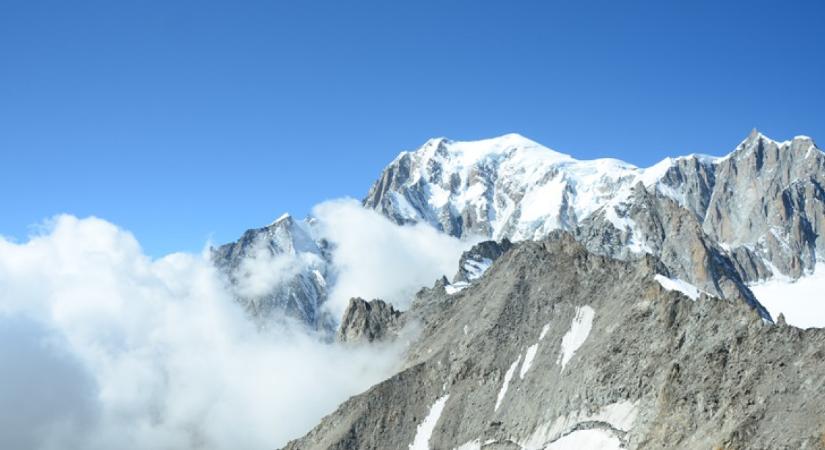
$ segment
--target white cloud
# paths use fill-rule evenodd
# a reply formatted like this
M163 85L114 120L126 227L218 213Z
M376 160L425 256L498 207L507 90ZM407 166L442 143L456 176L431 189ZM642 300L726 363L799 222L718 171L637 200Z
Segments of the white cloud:
M237 293L244 298L254 298L263 296L271 292L282 283L287 282L300 273L323 267L324 263L321 256L308 252L275 253L268 247L266 239L259 239L253 246L250 254L243 259L234 274L237 281Z
M423 286L431 286L436 279L444 274L450 277L456 272L460 256L472 243L451 237L425 224L398 226L374 211L362 208L354 199L328 201L318 205L313 209L313 214L318 220L319 233L334 244L333 262L338 274L327 305L336 317L340 317L350 298L359 297L369 299L380 298L402 308L407 308L414 293Z
M343 400L389 375L399 359L398 348L353 349L320 342L302 331L282 328L265 334L257 332L228 293L221 278L204 255L173 254L155 261L143 254L134 236L103 220L59 216L39 235L20 245L0 238L0 357L5 362L14 358L13 370L0 370L0 399L5 408L0 423L0 448L167 449L195 448L214 449L274 448L305 432ZM353 292L360 281L370 281L364 271L375 270L382 286L358 294L384 296L404 273L429 259L415 259L405 264L391 264L378 246L362 242L366 237L355 232L353 241L341 240L341 260L349 267L341 275ZM413 241L399 245L402 257L422 242L420 237L403 233ZM373 227L378 242L388 245L391 233L379 225ZM378 258L364 268L352 267L359 253L362 259ZM358 224L358 217L347 216L335 224ZM381 264L390 264L388 278L381 276Z

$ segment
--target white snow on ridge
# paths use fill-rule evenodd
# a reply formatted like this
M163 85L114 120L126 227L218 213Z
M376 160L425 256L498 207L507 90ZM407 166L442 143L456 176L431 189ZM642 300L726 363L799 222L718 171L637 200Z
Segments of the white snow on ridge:
M504 378L502 386L498 394L496 403L494 409L495 412L500 406L502 402L505 397L510 382L521 359L520 353L517 358L506 372Z
M695 301L699 298L700 294L705 292L699 289L695 286L680 279L673 279L657 273L654 278L665 290L672 291L678 291L690 298L691 300Z
M449 393L437 399L435 403L432 406L428 414L422 422L417 428L413 443L409 445L409 450L430 450L429 441L449 397Z
M461 291L470 285L466 282L456 282L452 284L450 284L445 286L445 290L448 295L453 295Z
M562 371L578 349L583 345L589 335L592 328L592 323L596 312L589 306L581 306L576 309L575 316L571 324L571 328L563 337L561 345L561 351L557 361L562 367Z
M492 264L494 262L488 258L483 258L481 261L467 260L464 265L464 268L467 273L467 278L470 280L474 280L480 278Z
M795 281L791 281L785 277L775 277L765 282L749 286L758 300L769 312L775 321L780 313L784 315L787 323L800 328L819 327L825 327L825 262L817 262L813 274L801 278Z

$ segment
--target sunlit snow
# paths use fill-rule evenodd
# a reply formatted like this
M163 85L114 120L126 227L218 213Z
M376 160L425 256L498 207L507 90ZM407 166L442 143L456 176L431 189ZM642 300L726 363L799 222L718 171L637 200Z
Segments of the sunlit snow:
M820 262L815 267L814 273L795 281L791 281L783 277L778 277L749 287L759 301L769 312L775 320L780 313L784 315L787 323L801 328L816 327L825 327L825 263Z
M449 397L449 393L437 399L435 403L432 406L428 414L422 422L422 423L418 425L413 443L409 445L409 450L430 450L429 441L446 404Z
M682 293L694 301L698 299L701 293L704 293L693 285L682 280L669 278L657 273L654 278L663 288L669 291L677 291Z
M590 333L595 312L591 307L587 306L577 307L573 321L569 330L563 337L561 345L561 351L557 363L561 364L563 370L566 365L571 359L577 350L583 345Z
M498 394L497 399L495 406L494 411L498 409L502 402L505 397L510 382L521 359L521 355L519 355L506 372L504 378L502 386Z

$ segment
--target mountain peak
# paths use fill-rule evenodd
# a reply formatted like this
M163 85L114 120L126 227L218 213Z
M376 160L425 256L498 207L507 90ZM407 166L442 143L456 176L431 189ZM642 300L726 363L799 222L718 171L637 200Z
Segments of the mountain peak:
M762 140L769 142L777 142L756 129L758 128L753 128L745 139L740 143L739 147L745 148L750 146Z
M290 222L293 220L291 215L288 213L284 213L272 222L271 222L269 226L274 226L278 225L282 223Z
M500 136L478 140L456 141L443 137L430 139L420 148L413 153L429 159L437 155L446 159L454 161L464 166L470 165L485 158L511 155L514 151L520 154L534 156L546 160L574 160L571 156L550 149L518 133L509 133Z

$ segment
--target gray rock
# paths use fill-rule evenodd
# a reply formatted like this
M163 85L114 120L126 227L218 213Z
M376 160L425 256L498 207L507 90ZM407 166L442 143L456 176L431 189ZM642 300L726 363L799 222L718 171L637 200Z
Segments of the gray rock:
M740 271L741 266L734 263L729 254L705 233L696 215L669 197L656 190L649 191L641 184L637 184L627 202L606 206L583 221L575 231L576 238L593 252L621 259L639 258L639 254L630 250L635 247L644 248L646 252L658 257L666 267L669 275L688 282L707 292L722 298L743 296L770 321L770 317L747 287ZM616 223L632 222L632 227L620 229L607 216L617 217Z
M429 415L434 424L427 443L431 449L451 449L472 442L485 449L536 449L586 433L597 433L627 448L681 448L821 449L825 423L825 330L805 330L766 323L743 294L732 292L724 299L703 295L695 302L679 292L665 290L653 277L667 267L649 254L627 261L592 253L567 234L552 233L545 241L523 242L501 256L481 278L457 294L447 295L443 282L420 292L403 319L421 326L418 338L409 349L403 369L391 378L348 400L307 435L288 444L286 449L407 449L424 427L418 428ZM444 405L439 415L433 405Z
M349 303L341 320L337 335L337 341L347 343L365 343L390 339L396 335L401 325L401 312L397 310L391 305L379 299L368 302L360 298L352 298Z
M453 279L453 283L460 282L469 282L480 277L493 262L512 247L512 243L509 240L505 239L500 242L492 241L486 241L476 244L469 250L463 253L459 262L459 269Z
M736 150L717 164L716 181L702 226L710 236L729 247L749 247L783 273L794 278L813 268L817 252L822 252L825 244L821 235L825 228L825 190L825 157L808 137L800 137L781 143L769 139L754 130Z

